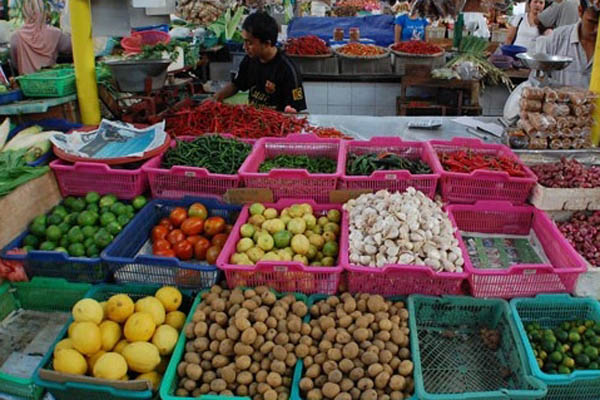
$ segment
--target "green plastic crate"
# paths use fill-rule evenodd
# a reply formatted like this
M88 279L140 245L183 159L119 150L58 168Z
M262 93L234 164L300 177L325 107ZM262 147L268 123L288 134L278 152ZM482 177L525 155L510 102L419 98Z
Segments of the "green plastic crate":
M533 322L538 322L545 329L553 329L562 322L576 320L589 320L600 321L600 303L593 298L577 298L565 294L539 295L534 298L518 298L510 301L512 316L515 321L521 340L524 345L533 375L542 380L548 387L547 400L600 400L600 370L578 370L568 375L560 374L547 374L539 368L525 329L524 325Z
M160 396L162 400L191 400L195 399L212 400L249 400L249 397L236 397L222 396L206 395L198 398L188 397L178 397L174 395L177 388L179 378L176 371L179 363L183 357L185 350L186 339L185 334L182 333L179 338L166 371L163 377L160 389ZM209 288L200 292L196 297L187 318L184 326L191 322L194 313L201 302L203 293L209 292ZM308 302L307 296L299 293L292 293L298 301ZM287 295L287 293L281 294L274 291L278 299ZM292 389L291 394L295 385L292 381ZM250 288L244 288L245 291Z
M294 372L293 380L292 385L292 390L290 396L290 400L305 400L301 397L299 387L299 383L303 376L303 361L301 358L297 363ZM332 296L325 294L314 294L309 297L307 305L309 311L313 304ZM391 297L387 299L393 302L406 301L406 297L398 296L400 297ZM309 323L311 319L310 313L308 313L303 320L304 323ZM407 400L418 400L414 395Z
M122 400L158 398L158 392L154 393L150 390L140 391L134 391L118 389L109 386L75 382L68 382L62 383L44 380L40 376L38 371L42 368L51 368L54 347L61 340L67 336L68 326L73 322L72 317L66 324L38 367L35 372L34 379L35 383L50 392L56 400ZM140 298L153 295L163 285L151 285L129 284L122 285L101 284L93 286L83 297L94 299L98 301L105 301L115 294L128 294L135 301ZM179 310L185 313L191 307L193 300L192 292L180 290L183 296L182 304ZM186 336L181 331L179 339Z
M508 303L498 299L478 299L467 297L446 296L441 298L414 295L409 297L408 303L411 340L411 350L415 367L415 385L418 398L424 400L502 399L531 400L543 398L547 392L545 384L532 376L526 362L525 350L518 336L518 332L510 314ZM501 336L500 347L494 351L485 346L479 336L479 330L483 327L499 330Z
M69 283L62 279L36 277L31 282L13 283L4 283L0 288L0 319L4 320L13 310L22 309L49 312L60 311L69 312L77 301L83 298L92 285L79 283ZM28 399L39 399L44 389L34 384L34 376L28 379L14 376L0 372L0 393L5 393Z
M68 96L76 92L75 74L73 69L67 67L66 69L48 70L17 77L20 87L26 97L63 97Z

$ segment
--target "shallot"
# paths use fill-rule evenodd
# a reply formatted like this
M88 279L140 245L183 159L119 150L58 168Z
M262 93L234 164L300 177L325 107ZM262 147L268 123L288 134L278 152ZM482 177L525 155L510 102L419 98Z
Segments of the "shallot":
M559 162L553 163L548 163L532 166L531 169L538 177L538 182L545 187L554 188L593 188L600 187L600 167L587 167L576 160L570 160L563 157Z
M600 211L596 211L592 215L585 212L578 212L573 215L570 220L557 224L561 232L575 249L581 255L593 266L600 266Z

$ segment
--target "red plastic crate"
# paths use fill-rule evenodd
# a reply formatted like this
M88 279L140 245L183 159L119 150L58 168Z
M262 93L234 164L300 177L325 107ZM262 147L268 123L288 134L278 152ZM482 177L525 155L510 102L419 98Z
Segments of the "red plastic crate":
M379 294L385 297L394 296L401 296L413 294L434 295L462 295L467 293L467 285L468 272L457 273L445 272L436 272L432 267L413 265L387 265L382 268L352 265L349 260L349 214L344 212L343 217L340 251L343 266L346 272L348 291L352 293L364 293ZM458 240L464 259L465 248L460 236L456 232L455 236Z
M480 200L503 200L518 204L524 203L528 200L530 193L537 181L536 175L527 167L521 161L507 146L496 144L486 144L477 139L455 138L451 141L429 141L436 156L434 170L441 175L441 192L444 201L452 203L474 203ZM518 162L525 170L527 177L511 177L507 172L481 170L477 170L470 173L458 173L445 171L439 159L438 153L455 152L461 150L468 150L475 153L508 157Z
M152 159L144 165L143 170L147 175L153 198L170 199L178 199L188 196L203 196L210 195L219 197L223 195L230 189L238 188L241 184L241 180L238 174L232 175L217 174L211 173L205 168L192 167L188 166L175 166L167 170L160 167L164 156L164 153ZM194 140L198 137L186 136L178 137L179 140L188 141ZM255 143L255 140L240 140L251 145ZM173 140L170 146L172 148L178 144ZM222 135L228 137L234 137L227 135Z
M508 270L490 269L483 270L475 268L471 262L467 251L464 251L465 267L468 272L472 295L476 297L498 297L503 298L528 297L543 293L573 292L579 275L587 270L585 260L574 250L545 212L538 210L532 206L515 206L507 202L487 202L483 201L472 205L452 205L447 207L450 217L461 231L495 234L529 235L531 229L535 232L551 264L535 265L514 264Z
M229 263L230 258L235 252L236 245L240 238L240 227L246 223L249 217L249 206L245 205L226 243L217 260L217 266L224 271L228 284L230 288L241 286L250 287L267 286L281 292L299 292L307 294L321 293L326 294L336 294L343 270L341 263L342 255L342 249L338 257L338 265L333 267L315 267L305 266L298 262L287 262L283 261L271 262L259 262L253 266L233 265ZM297 199L286 199L273 204L264 204L268 208L274 208L279 211L294 204L305 203L312 205L315 215L325 213L329 210L337 209L344 215L341 205L316 204L315 202ZM344 228L342 223L340 233Z
M432 199L435 195L440 174L434 172L424 175L414 175L405 170L389 171L376 171L369 176L355 176L347 175L345 169L338 186L343 190L354 190L367 189L375 191L383 190L404 192L408 187L414 187ZM375 137L368 141L349 141L344 144L344 169L350 153L359 154L390 152L412 160L421 160L427 163L433 170L435 162L435 156L431 147L427 142L414 142L404 141L398 137Z
M119 198L128 200L142 194L147 190L148 184L147 178L141 167L132 170L122 169L118 169L102 163L80 162L68 163L58 159L50 163L50 167L54 172L63 197L70 196L84 196L91 191L95 191L101 194L114 194Z
M269 189L273 192L274 202L285 198L304 199L311 199L321 203L329 203L329 193L336 189L339 178L343 175L345 168L342 147L342 141L338 139L324 139L308 134L290 135L284 138L262 138L256 144L251 155L246 160L239 170L239 174L247 188L264 188ZM311 174L306 170L282 169L275 169L266 174L257 172L260 166L265 159L277 156L282 154L319 156L330 158L337 161L337 171L332 174Z

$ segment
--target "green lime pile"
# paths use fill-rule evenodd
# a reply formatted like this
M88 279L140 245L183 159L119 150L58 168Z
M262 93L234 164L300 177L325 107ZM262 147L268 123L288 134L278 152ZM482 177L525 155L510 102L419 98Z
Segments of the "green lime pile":
M578 320L569 322L564 322L554 329L543 329L540 324L535 322L526 325L526 330L540 369L549 374L569 374L576 370L600 370L600 322Z
M29 230L23 241L23 248L27 251L35 250L64 252L73 257L99 257L101 251L109 245L134 216L147 202L144 196L138 196L131 202L119 201L116 196L110 194L102 196L95 192L90 192L84 197L68 197L64 199L63 203L53 208L50 213L36 217L30 225Z

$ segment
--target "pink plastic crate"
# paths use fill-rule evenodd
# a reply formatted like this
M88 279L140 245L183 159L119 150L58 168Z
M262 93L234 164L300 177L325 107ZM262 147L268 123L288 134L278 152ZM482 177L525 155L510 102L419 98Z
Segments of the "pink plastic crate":
M470 260L468 252L464 252L466 270L469 274L469 278L473 297L492 297L509 298L534 296L541 293L573 292L578 276L587 270L585 260L576 252L545 213L532 206L515 206L507 202L482 201L472 205L452 205L447 207L449 215L461 231L496 234L528 235L532 229L537 236L551 264L539 265L514 264L507 270L483 270L474 268Z
M435 173L423 175L414 175L405 170L391 171L376 171L370 176L354 176L346 175L346 170L340 179L339 188L345 190L354 190L367 189L375 191L383 190L404 192L408 187L413 187L431 198L435 196L438 182L440 177L439 173ZM343 163L345 168L349 154L352 153L361 155L371 153L390 152L412 160L420 159L428 164L434 170L435 157L432 149L428 143L403 141L400 137L375 137L368 141L349 141L344 144L345 149L343 153L344 159Z
M342 142L338 139L324 139L308 134L290 135L284 138L262 138L256 144L252 153L240 168L239 173L245 186L251 188L266 188L272 190L275 202L284 198L311 199L321 203L329 203L329 193L336 188L339 179L344 172L345 167L343 159ZM273 170L268 173L257 173L259 167L265 159L277 156L282 154L318 156L328 157L337 161L337 171L333 174L310 174L307 170L277 169Z
M417 294L438 296L443 295L462 295L468 293L467 282L468 274L465 270L461 273L435 272L433 268L428 266L406 265L387 265L382 268L358 266L350 263L349 258L349 213L343 213L343 219L340 252L344 268L346 272L348 291L352 293L362 293L379 294L385 297ZM465 248L460 236L456 234L464 258Z
M429 141L436 155L434 171L441 175L441 192L444 201L454 203L473 203L480 200L504 200L517 204L521 204L526 202L532 189L537 181L536 175L520 161L518 157L507 146L496 144L486 144L476 139L455 138L451 141ZM507 172L479 170L469 174L449 172L445 171L436 153L454 152L460 150L468 150L473 152L491 155L500 155L509 157L517 161L526 170L527 178L511 177Z
M153 198L172 199L178 199L188 196L203 196L210 195L219 197L223 195L230 189L238 188L241 183L240 175L228 175L211 173L205 168L201 168L186 166L175 166L168 170L160 167L165 153L155 157L145 164L143 170L147 175ZM182 136L177 139L187 141L191 141L197 138L192 136ZM256 140L240 140L252 145ZM173 140L170 146L172 148L176 146L177 142ZM222 135L228 137L233 137L228 135Z
M147 190L148 184L146 176L141 167L133 170L119 169L112 167L102 163L78 162L71 164L58 159L50 163L50 167L54 172L63 197L72 195L75 196L83 196L91 191L95 191L101 194L113 194L122 199L132 199L137 196L142 194Z
M233 288L239 286L255 287L264 285L281 292L299 292L307 294L321 293L326 294L336 294L343 270L341 265L342 251L338 257L338 265L333 267L309 267L297 262L260 262L253 266L247 266L233 265L229 263L230 258L235 252L235 248L240 238L240 228L249 218L249 206L245 205L240 215L230 234L226 243L217 260L217 266L224 271L229 287ZM311 201L296 199L286 199L273 204L264 204L267 208L272 207L279 211L294 204L307 203L313 207L315 215L324 214L329 210L336 209L343 213L341 205L317 204ZM342 221L341 232L344 229Z

